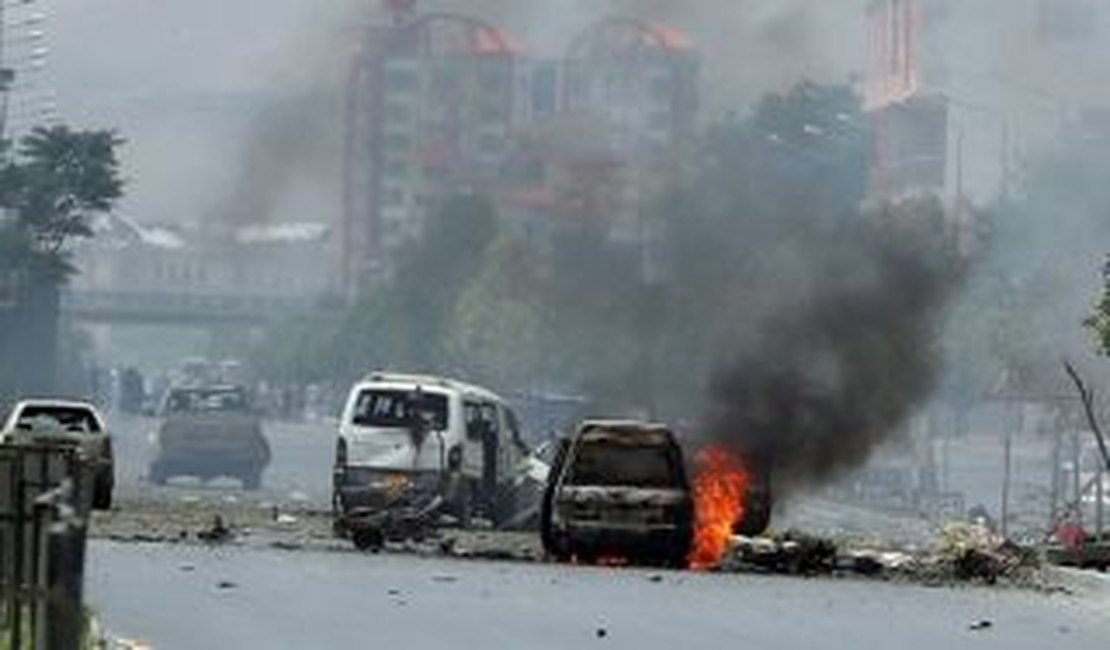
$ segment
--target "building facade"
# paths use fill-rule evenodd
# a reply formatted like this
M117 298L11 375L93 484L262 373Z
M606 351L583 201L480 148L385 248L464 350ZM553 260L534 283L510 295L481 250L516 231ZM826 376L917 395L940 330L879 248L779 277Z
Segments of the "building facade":
M1011 189L1018 180L1019 162L1067 128L1098 117L1110 104L1110 67L1105 64L1110 53L1110 5L1096 0L873 0L867 7L868 63L864 80L865 101L874 118L875 148L872 195L882 198L895 198L925 192L958 201L982 202Z
M344 214L338 240L342 290L350 299L390 274L394 255L405 242L418 235L429 211L452 192L476 188L497 198L503 213L523 220L604 215L616 239L635 239L640 204L676 145L693 135L698 109L698 57L688 37L673 28L622 18L605 19L576 36L559 60L538 58L502 29L468 16L436 13L418 16L410 2L394 10L390 24L368 29L352 66L349 90L344 182Z

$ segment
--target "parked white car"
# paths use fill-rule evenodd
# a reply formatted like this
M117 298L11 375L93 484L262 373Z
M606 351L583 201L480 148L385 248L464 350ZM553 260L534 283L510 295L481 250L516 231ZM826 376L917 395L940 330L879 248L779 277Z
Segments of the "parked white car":
M93 491L92 508L106 510L111 508L114 485L114 460L111 437L102 417L93 405L85 402L53 399L28 399L17 403L0 429L0 441L10 443L31 442L39 440L67 440L75 442L83 448L93 473Z

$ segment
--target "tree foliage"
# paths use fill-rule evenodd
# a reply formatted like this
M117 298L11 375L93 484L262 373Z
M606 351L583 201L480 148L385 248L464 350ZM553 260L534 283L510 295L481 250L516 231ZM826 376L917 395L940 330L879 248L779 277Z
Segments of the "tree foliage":
M93 214L110 210L122 195L123 186L116 151L122 141L113 131L77 131L65 126L37 127L20 141L14 152L8 152L0 166L0 209L5 214L0 223L0 262L16 270L56 281L63 280L75 271L70 263L67 244L74 239L91 236L89 220Z

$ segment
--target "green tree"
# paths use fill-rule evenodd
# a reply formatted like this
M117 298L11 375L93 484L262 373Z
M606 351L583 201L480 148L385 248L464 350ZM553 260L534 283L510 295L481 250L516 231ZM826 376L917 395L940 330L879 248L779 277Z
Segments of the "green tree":
M489 250L483 269L464 290L447 325L446 353L452 364L479 380L498 386L518 386L524 384L540 370L545 360L543 352L546 348L541 321L543 306L537 289L538 281L534 250L502 228L501 234Z
M65 126L37 127L20 141L15 151L6 156L0 168L0 209L6 214L0 225L0 264L7 264L9 268L53 281L62 281L74 272L66 246L72 239L91 236L89 220L93 214L110 210L122 195L123 184L116 155L121 140L113 131L77 131Z

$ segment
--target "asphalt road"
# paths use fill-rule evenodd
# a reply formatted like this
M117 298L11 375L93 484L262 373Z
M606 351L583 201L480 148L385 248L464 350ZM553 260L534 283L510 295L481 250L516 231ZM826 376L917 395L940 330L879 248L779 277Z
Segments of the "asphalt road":
M86 595L114 634L151 643L157 648L473 648L633 648L637 650L716 648L851 648L986 649L1105 648L1110 635L1110 600L984 588L943 589L847 580L815 580L431 559L397 555L289 552L228 547L215 548L94 542L90 548Z

